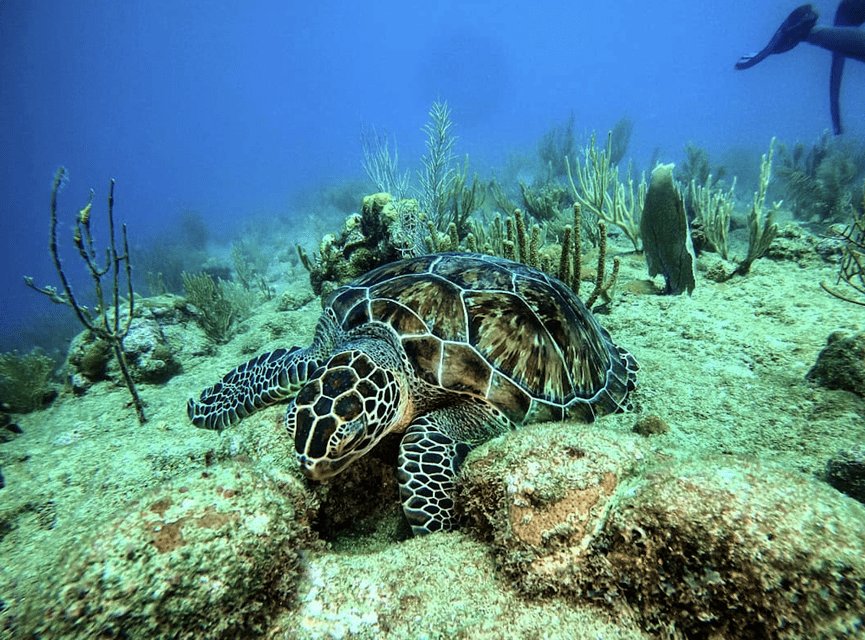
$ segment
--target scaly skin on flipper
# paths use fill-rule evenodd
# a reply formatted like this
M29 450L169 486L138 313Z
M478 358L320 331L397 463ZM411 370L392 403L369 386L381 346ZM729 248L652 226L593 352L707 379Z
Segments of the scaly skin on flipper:
M315 480L329 479L372 448L388 433L405 433L400 449L399 478L405 514L416 534L454 527L453 485L463 459L472 447L526 423L569 418L587 423L602 415L630 409L629 393L636 387L636 360L615 344L580 300L560 281L525 265L489 256L454 253L411 258L380 267L334 292L328 300L312 345L307 349L282 350L259 357L234 370L188 405L189 416L198 427L221 428L270 403L295 395L286 412L286 428L295 445L296 458L305 476Z
M188 416L195 426L219 431L258 410L293 396L318 367L317 363L307 357L305 349L294 347L289 350L281 349L260 355L232 370L223 377L221 381L203 391L197 401L190 398L187 404Z

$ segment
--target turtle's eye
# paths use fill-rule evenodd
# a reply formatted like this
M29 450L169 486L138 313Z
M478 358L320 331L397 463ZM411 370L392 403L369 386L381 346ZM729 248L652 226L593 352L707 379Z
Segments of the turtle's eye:
M333 435L331 439L332 445L334 450L333 455L338 457L358 448L367 432L365 416L360 419L342 424Z

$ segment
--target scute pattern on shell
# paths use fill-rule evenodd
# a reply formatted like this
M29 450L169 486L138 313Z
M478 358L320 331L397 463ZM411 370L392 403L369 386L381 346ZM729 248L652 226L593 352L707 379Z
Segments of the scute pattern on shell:
M344 331L372 322L382 322L392 327L399 336L419 377L428 383L459 391L468 391L488 398L518 424L530 420L562 417L571 405L592 403L606 388L614 357L625 357L575 294L561 282L537 270L491 256L450 253L382 266L335 293L326 305Z

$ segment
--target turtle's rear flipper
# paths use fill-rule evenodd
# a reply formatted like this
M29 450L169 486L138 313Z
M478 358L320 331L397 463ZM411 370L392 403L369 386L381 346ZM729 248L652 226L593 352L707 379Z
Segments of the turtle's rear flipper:
M735 65L736 69L740 70L750 68L772 54L783 53L792 49L806 37L817 22L818 16L811 4L805 4L794 10L781 25L775 33L767 46L758 53L743 55Z
M282 349L260 355L228 372L221 381L203 391L198 400L190 398L187 405L188 416L196 427L221 431L225 427L235 423L257 410L293 396L318 366L317 362L305 356L307 350L294 347L290 350Z

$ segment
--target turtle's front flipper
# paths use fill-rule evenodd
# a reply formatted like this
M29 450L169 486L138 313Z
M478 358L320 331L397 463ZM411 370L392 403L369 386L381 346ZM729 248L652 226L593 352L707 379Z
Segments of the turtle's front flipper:
M282 349L260 355L226 374L221 381L203 391L198 400L190 399L187 406L188 416L195 426L208 429L221 430L262 408L293 396L319 365L316 360L307 356L307 350L294 347L290 350Z
M416 536L436 531L453 529L457 525L453 499L455 478L471 447L464 442L460 442L445 434L441 429L448 430L449 415L442 410L418 417L408 428L401 442L399 459L398 476L401 497L404 513Z

